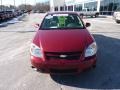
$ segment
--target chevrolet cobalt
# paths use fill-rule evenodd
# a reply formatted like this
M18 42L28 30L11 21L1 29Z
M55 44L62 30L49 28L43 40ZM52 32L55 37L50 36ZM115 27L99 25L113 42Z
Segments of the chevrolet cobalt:
M96 65L96 60L97 46L95 40L91 34L89 32L86 27L90 27L90 23L88 23L84 24L82 20L77 13L69 12L51 12L53 13L48 13L44 18L40 26L39 24L36 25L40 27L39 28L36 34L33 39L32 43L31 44L30 51L32 67L35 67L36 69L46 73L78 73L82 71L91 67L95 67Z

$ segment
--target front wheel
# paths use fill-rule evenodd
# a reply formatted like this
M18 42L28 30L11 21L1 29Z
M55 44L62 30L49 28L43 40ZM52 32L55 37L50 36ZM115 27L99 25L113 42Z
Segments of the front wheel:
M96 64L95 64L91 67L96 68Z
M120 20L116 20L116 23L120 24Z
M99 16L99 14L97 12L95 15L95 18Z
M82 14L80 14L80 16L82 19L84 15Z

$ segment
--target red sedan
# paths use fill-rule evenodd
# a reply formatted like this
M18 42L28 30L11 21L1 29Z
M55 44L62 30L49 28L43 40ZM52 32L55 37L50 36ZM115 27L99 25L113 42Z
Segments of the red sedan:
M85 25L77 13L69 12L56 12L52 13L48 13L44 18L40 26L39 24L39 29L36 34L31 45L30 50L31 56L31 60L32 66L43 72L50 73L78 73L88 68L96 66L96 58L97 46L95 41L93 37L88 31L86 28L86 27L90 26L90 23L86 23Z

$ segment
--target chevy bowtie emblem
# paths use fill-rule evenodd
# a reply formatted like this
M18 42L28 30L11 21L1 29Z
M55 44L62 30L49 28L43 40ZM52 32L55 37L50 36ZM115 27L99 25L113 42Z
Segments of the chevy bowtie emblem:
M60 55L61 58L66 58L68 56L66 55Z

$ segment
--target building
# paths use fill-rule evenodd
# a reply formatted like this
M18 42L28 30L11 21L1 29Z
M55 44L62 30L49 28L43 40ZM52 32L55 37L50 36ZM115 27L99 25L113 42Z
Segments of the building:
M65 7L64 3L65 5L65 0L50 0L50 10L53 11L64 11L64 5Z
M100 12L101 15L112 15L115 10L119 7L120 7L120 0L50 0L50 3L51 11L79 11L77 12L82 11L83 8L88 8L91 12L91 10Z
M104 15L112 15L115 10L119 7L120 7L120 0L101 0L100 5L100 13Z

